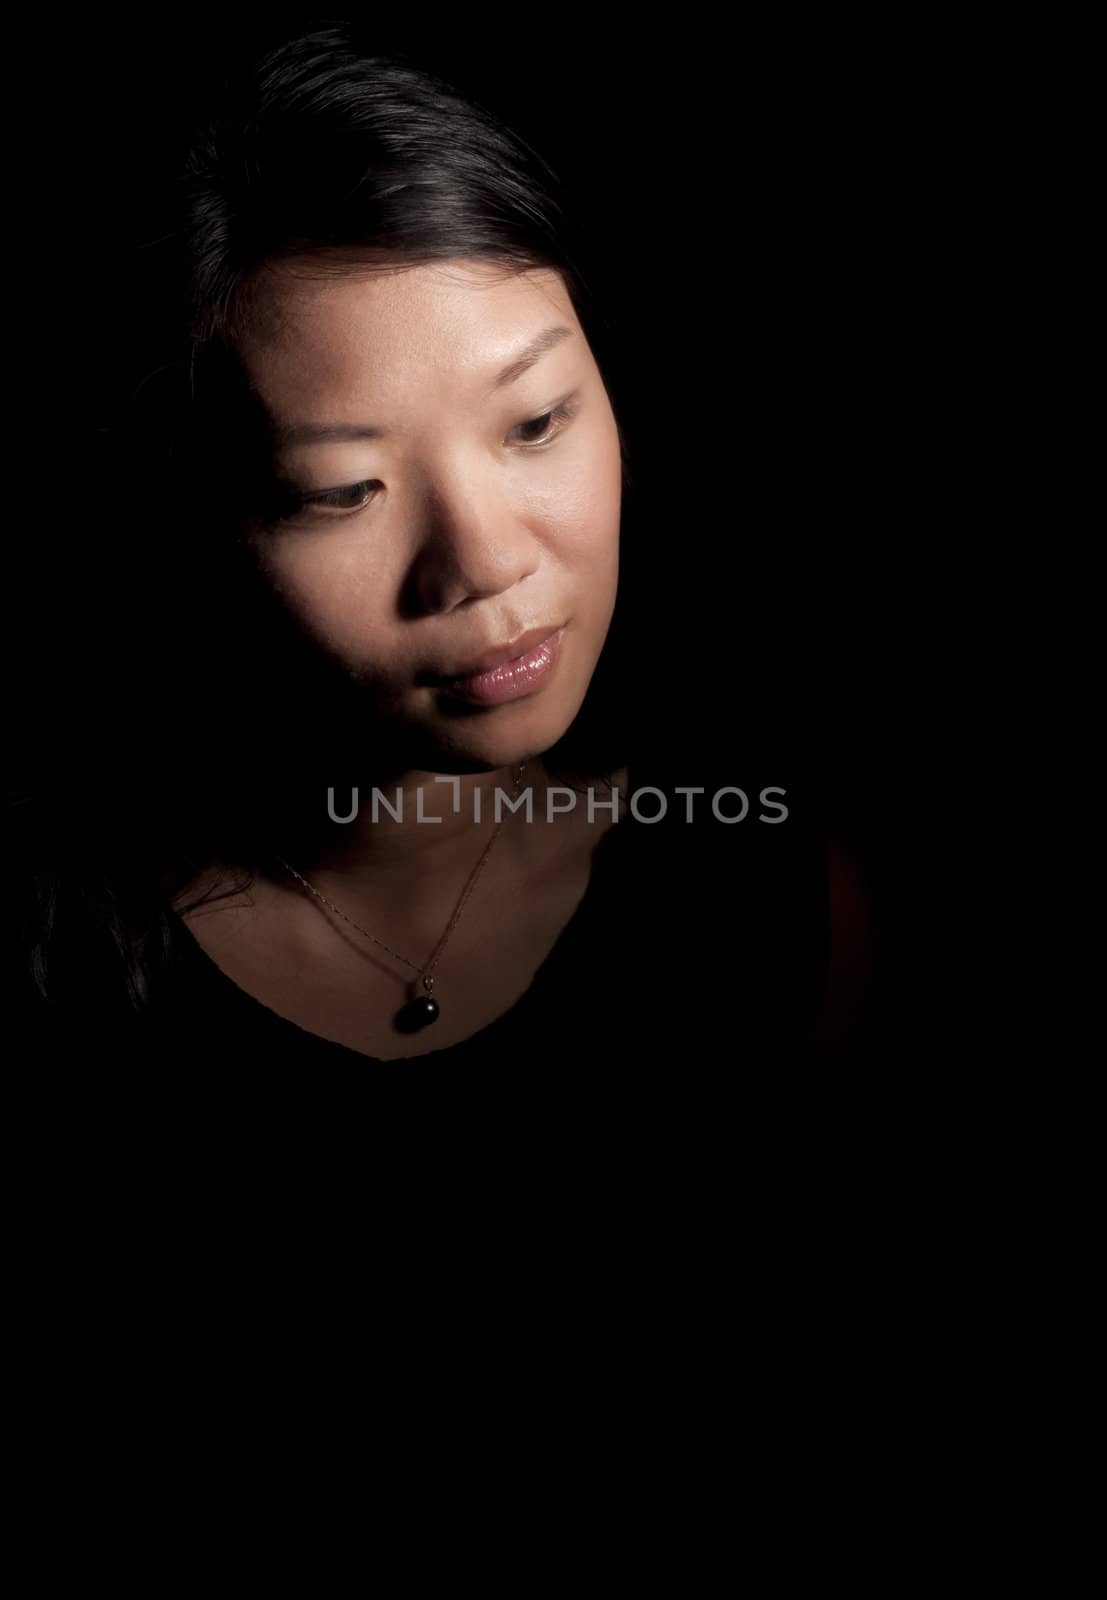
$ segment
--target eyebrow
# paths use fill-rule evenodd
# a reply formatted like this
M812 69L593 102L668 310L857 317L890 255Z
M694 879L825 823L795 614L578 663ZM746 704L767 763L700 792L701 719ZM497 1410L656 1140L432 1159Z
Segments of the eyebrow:
M491 392L495 392L514 383L546 353L568 337L572 337L573 330L563 325L549 327L538 334L512 362L498 373L491 385Z
M319 424L293 424L273 428L274 443L278 446L306 443L338 443L386 437L390 429L367 424ZM520 354L496 375L489 386L489 393L494 394L516 382L549 351L568 337L573 337L573 330L564 324L546 328L530 341Z

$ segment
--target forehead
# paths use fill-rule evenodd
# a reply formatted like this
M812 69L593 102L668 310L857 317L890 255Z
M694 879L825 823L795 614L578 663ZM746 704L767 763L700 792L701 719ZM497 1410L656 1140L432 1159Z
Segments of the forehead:
M252 323L239 342L240 355L260 396L279 401L293 385L298 391L367 388L400 394L430 382L482 386L532 338L554 322L581 331L562 277L554 269L536 268L520 273L486 262L450 261L431 265L326 276L294 263L267 271L254 288Z

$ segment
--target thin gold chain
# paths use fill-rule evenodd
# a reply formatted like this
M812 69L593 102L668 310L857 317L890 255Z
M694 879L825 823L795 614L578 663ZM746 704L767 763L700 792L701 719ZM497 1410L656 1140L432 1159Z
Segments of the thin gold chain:
M502 815L497 821L492 833L466 883L446 929L427 962L422 965L413 962L390 947L351 918L285 860L281 858L281 863L313 896L357 931L385 950L395 958L425 977L430 975L458 921L486 860L506 820ZM513 798L518 799L526 766L524 761L513 775Z

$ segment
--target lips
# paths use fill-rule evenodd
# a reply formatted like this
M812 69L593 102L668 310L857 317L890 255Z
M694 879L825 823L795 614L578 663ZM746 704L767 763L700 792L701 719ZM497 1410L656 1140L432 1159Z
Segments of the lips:
M450 678L437 686L446 706L461 702L488 709L530 697L541 692L556 675L561 654L561 642L567 624L552 631L537 629L521 636L509 645L487 652L483 660L499 658L492 667Z
M534 627L508 643L489 647L484 653L445 673L436 675L436 681L446 685L458 683L529 655L541 645L558 633L563 625Z

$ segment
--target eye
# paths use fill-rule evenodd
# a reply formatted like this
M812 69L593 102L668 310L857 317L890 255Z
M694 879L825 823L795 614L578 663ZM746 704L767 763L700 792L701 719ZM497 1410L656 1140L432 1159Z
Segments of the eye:
M523 439L523 449L543 449L562 433L574 415L576 408L574 403L568 400L559 404L546 413L519 425L513 432L517 433L521 430L537 430L537 436Z
M305 494L286 488L282 491L276 520L288 522L298 516L345 517L353 515L364 509L382 486L378 480L366 480L326 491ZM519 425L511 432L528 434L520 443L524 451L544 450L560 436L575 416L578 406L576 397L569 397L546 412Z
M368 502L378 485L375 480L368 480L332 490L299 497L299 504L306 508L322 508L347 513L359 510Z
M315 493L303 493L289 487L283 487L278 493L276 521L289 522L301 517L317 516L322 519L349 516L357 513L369 504L374 494L381 486L378 480L366 480L353 484Z

